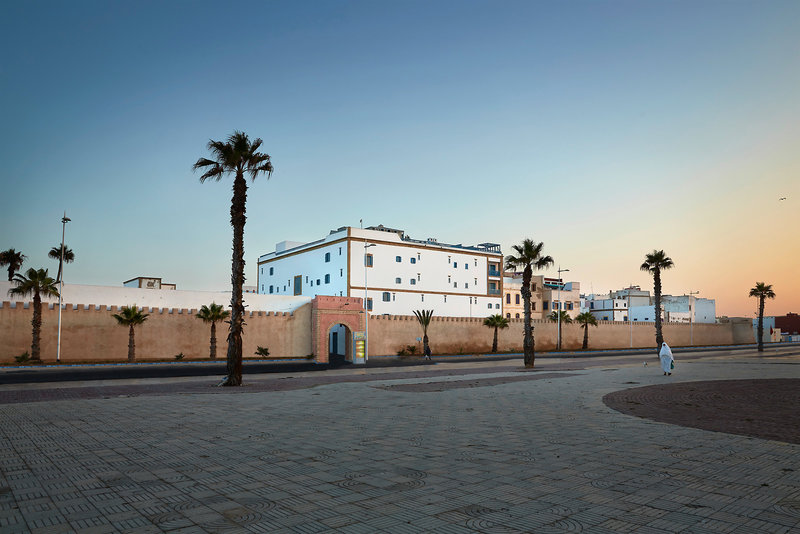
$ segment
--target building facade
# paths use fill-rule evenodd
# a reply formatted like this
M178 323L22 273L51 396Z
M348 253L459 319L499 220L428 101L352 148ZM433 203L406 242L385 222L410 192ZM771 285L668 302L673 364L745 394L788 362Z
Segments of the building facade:
M325 238L307 243L285 241L277 244L275 251L261 256L258 262L258 293L315 297L319 295L365 297L367 309L373 314L412 315L414 310L433 309L436 316L481 317L501 313L502 277L502 253L498 244L488 243L471 246L444 244L435 239L419 240L411 239L401 230L379 226L366 228L342 227L332 231Z
M565 283L555 278L549 278L542 275L533 275L531 279L531 319L544 319L555 310L564 310L573 318L579 314L581 306L580 287L579 282L569 282ZM522 283L522 273L505 273L503 280L503 315L507 318L524 318L524 306L521 295Z
M585 302L584 307L599 320L610 321L620 321L651 322L655 321L655 307L649 291L643 290L638 286L633 286L620 290L612 291L607 294L592 294L584 297ZM700 323L716 323L715 303L713 299L698 298L692 295L662 295L662 304L661 315L662 321L669 322Z

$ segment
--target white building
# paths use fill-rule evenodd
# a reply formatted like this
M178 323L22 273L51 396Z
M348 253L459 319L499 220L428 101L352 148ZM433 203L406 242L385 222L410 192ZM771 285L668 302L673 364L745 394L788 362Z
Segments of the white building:
M411 239L401 230L380 226L365 228L341 227L322 239L307 243L285 241L277 244L275 251L261 256L258 262L258 293L265 294L308 296L325 295L363 297L367 294L367 309L375 314L411 315L413 310L432 309L435 316L451 316L482 317L501 313L502 277L502 253L498 244L488 243L471 246L443 244L432 238L423 241Z
M617 321L631 321L651 322L655 321L655 308L649 291L641 290L639 286L631 287L601 295L592 294L585 297L585 306L598 320ZM716 323L714 299L697 298L692 295L674 296L670 295L662 295L662 320L666 322L703 323Z

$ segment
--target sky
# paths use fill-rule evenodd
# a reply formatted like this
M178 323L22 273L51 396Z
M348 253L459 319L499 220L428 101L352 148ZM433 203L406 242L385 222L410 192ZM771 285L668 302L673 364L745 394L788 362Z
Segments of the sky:
M58 268L46 253L60 243L64 210L70 218L65 239L77 259L64 270L66 283L117 285L136 276L158 276L182 289L218 290L230 287L231 231L229 217L232 178L201 184L191 164L208 154L206 144L240 130L263 140L276 172L249 185L245 239L246 276L255 285L257 259L283 240L312 241L341 226L379 225L403 229L413 238L467 244L498 242L506 254L526 237L540 242L557 266L571 270L563 278L581 282L582 291L600 293L634 284L652 290L652 277L638 269L646 253L662 248L676 265L662 276L665 295L693 292L716 301L718 315L754 317L758 305L747 293L758 281L772 284L777 299L767 303L767 316L800 311L799 247L800 193L800 1L398 1L118 2L77 0L73 2L18 2L5 5L0 27L0 192L0 250L15 248L28 256L24 267Z

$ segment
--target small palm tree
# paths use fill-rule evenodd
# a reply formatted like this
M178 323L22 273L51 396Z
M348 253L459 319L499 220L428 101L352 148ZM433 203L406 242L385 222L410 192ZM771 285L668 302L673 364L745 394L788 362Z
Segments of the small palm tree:
M0 266L8 266L8 281L10 282L14 281L14 275L20 268L26 258L26 256L12 248L5 251L0 252Z
M584 330L584 336L582 348L585 351L588 347L588 335L589 325L598 326L597 321L594 315L589 312L584 312L576 316L575 321L579 323Z
M566 311L562 310L558 311L554 310L548 315L548 319L558 323L559 319L561 324L572 324L572 319ZM558 347L560 351L562 344L562 334L563 330L559 326L558 333Z
M231 314L228 311L223 309L223 306L212 302L209 306L203 305L196 315L197 318L202 320L207 323L211 323L210 352L210 359L216 359L216 323L225 319Z
M130 362L135 361L135 351L134 326L144 323L150 314L145 314L135 305L131 306L125 306L120 309L120 313L112 315L121 326L129 326L128 360Z
M433 314L433 310L414 310L413 312L417 319L423 330L423 354L428 355L428 345L429 341L427 333L427 330L431 322Z
M525 368L533 368L535 360L535 347L532 322L531 321L531 281L533 268L540 270L552 265L554 261L552 257L542 255L543 243L537 243L530 239L524 239L521 245L516 245L512 247L516 254L506 258L506 269L516 271L523 268L523 281L521 290L524 306L524 332L523 342L524 362Z
M757 282L755 286L749 290L749 297L757 297L759 300L759 311L757 331L757 337L758 351L763 353L763 318L766 298L774 299L776 295L773 290L771 284L767 284L763 282Z
M498 330L506 328L509 326L509 320L498 313L485 318L483 324L488 327L492 327L494 330L494 334L491 353L496 353L498 348Z
M639 269L652 273L654 281L654 298L655 318L656 340L656 350L659 351L663 342L661 314L661 293L662 289L661 282L661 271L669 269L674 266L672 259L667 256L663 250L653 250L653 252L646 255L645 261L641 265Z
M37 269L29 268L25 275L17 274L12 281L17 285L9 290L9 295L15 295L24 297L33 294L33 300L32 339L31 352L31 360L37 361L41 361L40 352L40 339L42 320L42 309L41 296L47 296L59 297L59 293L55 281L49 276L46 269Z
M244 272L244 248L243 237L246 218L247 183L244 176L247 172L253 181L259 174L266 174L268 179L274 170L269 155L258 152L263 140L256 138L252 142L244 132L235 131L225 142L210 140L207 147L215 159L199 158L193 166L193 170L204 169L204 174L199 178L202 184L209 178L218 181L225 175L234 174L233 193L230 212L233 232L231 321L228 338L227 361L227 378L219 385L228 386L242 386L242 338L244 322L244 306L242 294L245 279Z
M62 274L63 268L63 263L73 263L75 257L74 253L69 247L65 246L63 248L63 262L62 264L62 245L59 244L58 246L52 247L48 254L48 257L59 260L59 267L56 282L60 282Z

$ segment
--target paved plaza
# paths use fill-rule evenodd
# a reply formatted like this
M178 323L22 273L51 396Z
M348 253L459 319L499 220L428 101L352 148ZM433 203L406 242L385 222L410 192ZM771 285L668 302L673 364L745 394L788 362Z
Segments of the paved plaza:
M344 369L315 373L245 376L248 385L235 391L212 387L208 378L0 386L0 532L19 532L250 532L439 533L582 532L787 532L800 530L800 445L661 422L619 412L603 403L604 395L645 386L714 380L800 379L800 355L739 353L678 356L674 376L663 376L654 357L539 360L535 372L521 370L521 361L444 363L399 369ZM639 402L659 397L639 395Z

